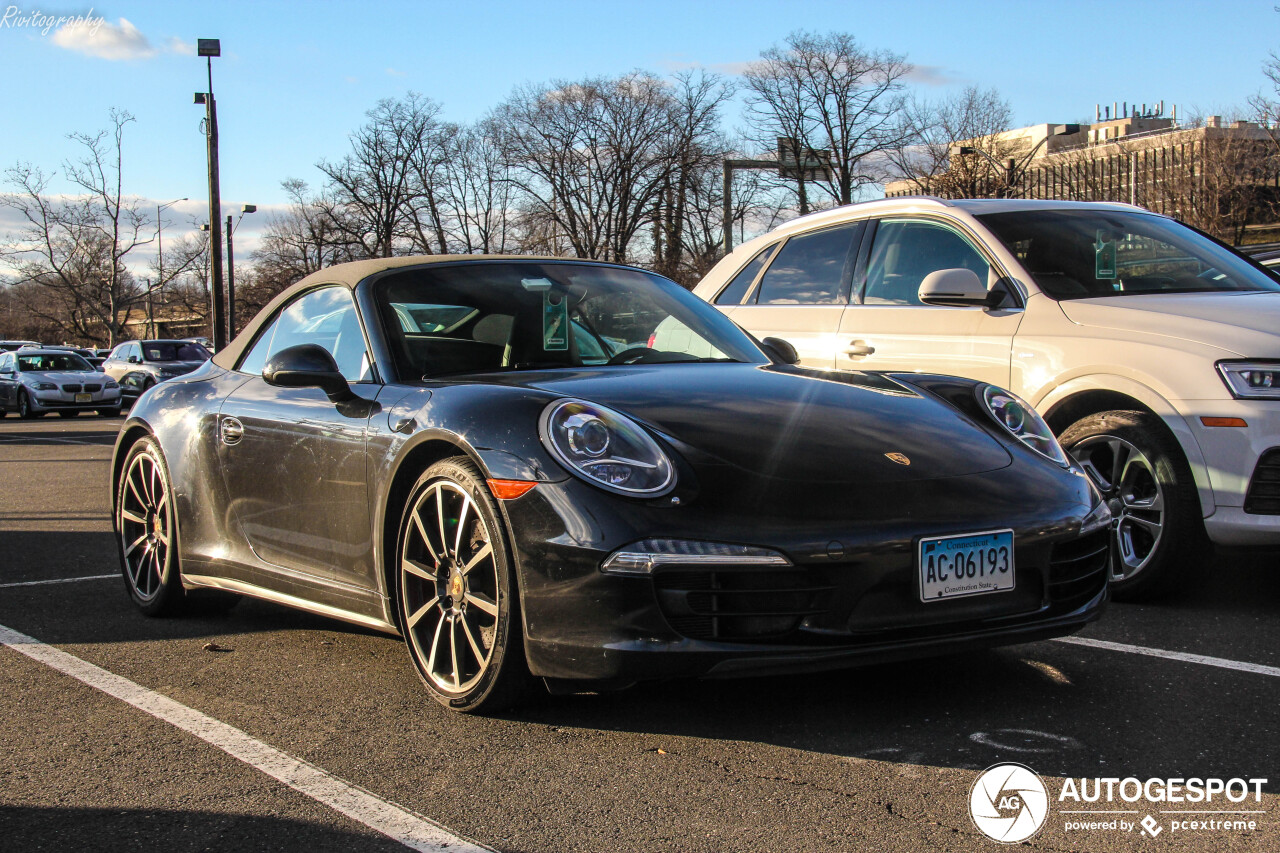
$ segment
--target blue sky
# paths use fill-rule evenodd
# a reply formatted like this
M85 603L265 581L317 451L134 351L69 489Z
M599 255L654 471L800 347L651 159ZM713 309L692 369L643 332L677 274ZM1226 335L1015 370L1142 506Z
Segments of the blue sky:
M199 213L206 197L204 141L197 128L204 109L192 104L192 93L205 88L205 62L191 54L196 37L220 37L224 56L213 61L222 140L222 195L227 212L248 201L267 209L284 201L279 181L292 176L319 184L316 160L341 158L349 135L377 99L418 91L441 103L446 120L475 120L522 83L618 74L638 68L662 73L696 64L731 73L795 29L851 32L867 48L894 50L919 67L914 89L924 97L943 97L969 84L995 88L1012 104L1016 124L1092 120L1094 103L1164 101L1184 112L1228 112L1265 86L1261 66L1280 45L1280 16L1273 1L1041 2L802 0L791 2L633 0L627 3L461 0L410 2L110 2L95 6L0 0L0 170L24 160L52 170L75 151L66 134L105 128L111 106L126 109L137 118L126 135L125 191L162 202L187 195L194 200L165 214L176 227ZM32 27L31 15L89 14L106 19L93 43ZM239 235L250 249L263 216L247 218Z

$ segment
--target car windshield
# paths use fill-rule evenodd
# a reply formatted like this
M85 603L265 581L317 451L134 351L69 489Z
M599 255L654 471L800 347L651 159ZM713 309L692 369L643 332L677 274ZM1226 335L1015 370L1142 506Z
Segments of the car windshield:
M142 348L146 362L203 361L210 358L210 353L200 344L193 342L161 342L154 341L142 343Z
M25 372L60 371L94 371L93 367L79 355L69 352L43 353L28 355L17 355L18 370Z
M426 377L476 371L549 369L590 365L727 361L768 363L757 346L722 314L671 281L637 270L571 263L505 262L428 266L383 278L375 290L379 311L395 353L401 375Z
M1047 296L1060 300L1158 293L1234 291L1280 291L1280 279L1207 237L1170 219L1135 212L1056 209L984 214L977 217L1015 256Z

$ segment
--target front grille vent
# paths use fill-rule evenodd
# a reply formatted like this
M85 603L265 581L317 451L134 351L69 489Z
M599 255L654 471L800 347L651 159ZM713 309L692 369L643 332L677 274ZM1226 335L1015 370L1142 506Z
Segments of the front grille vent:
M81 384L65 384L61 387L63 391L71 393L80 392L82 388Z
M83 389L88 392L99 392L102 388L101 384L86 384Z
M1245 500L1244 511L1249 514L1268 515L1280 515L1280 448L1273 448L1263 453L1255 468Z
M1105 527L1082 537L1069 541L1055 544L1050 557L1049 580L1050 589L1056 599L1067 600L1079 595L1090 597L1102 582L1097 575L1106 572L1111 556L1111 527Z
M826 612L821 603L835 589L804 570L720 569L713 571L684 571L676 569L660 572L654 579L659 604L667 620L676 631L691 639L750 641L779 638L796 630L803 619Z

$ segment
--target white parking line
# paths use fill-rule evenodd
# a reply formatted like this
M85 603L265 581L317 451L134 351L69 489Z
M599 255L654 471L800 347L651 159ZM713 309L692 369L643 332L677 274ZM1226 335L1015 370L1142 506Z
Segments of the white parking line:
M7 588L67 583L117 578L121 575L118 573L104 575L88 576L21 582L16 582L0 584L0 588Z
M1057 638L1059 642L1089 647L1162 658L1188 663L1192 663L1280 678L1280 667L1276 667L1195 654L1157 649L1088 638L1074 637Z
M414 850L430 853L485 853L489 849L452 834L428 819L330 774L318 767L274 748L227 724L81 659L0 624L0 643L191 734L298 791Z

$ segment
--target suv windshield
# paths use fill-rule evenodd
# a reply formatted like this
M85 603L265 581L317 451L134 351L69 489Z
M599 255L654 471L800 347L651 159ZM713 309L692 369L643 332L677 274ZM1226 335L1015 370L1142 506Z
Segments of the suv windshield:
M752 340L714 308L667 279L637 270L571 263L505 262L429 266L386 277L375 290L379 310L403 377L422 377L478 371L547 369L582 366L718 361L767 362Z
M1060 300L1158 293L1235 291L1280 291L1280 280L1223 246L1189 228L1162 216L1113 211L1049 209L988 214L976 216L1015 256L1047 296Z
M67 351L66 353L45 353L17 356L18 369L23 372L62 371L95 371L81 356Z
M211 354L200 344L193 342L173 342L152 341L142 343L142 348L145 360L149 362L202 361L209 359Z

